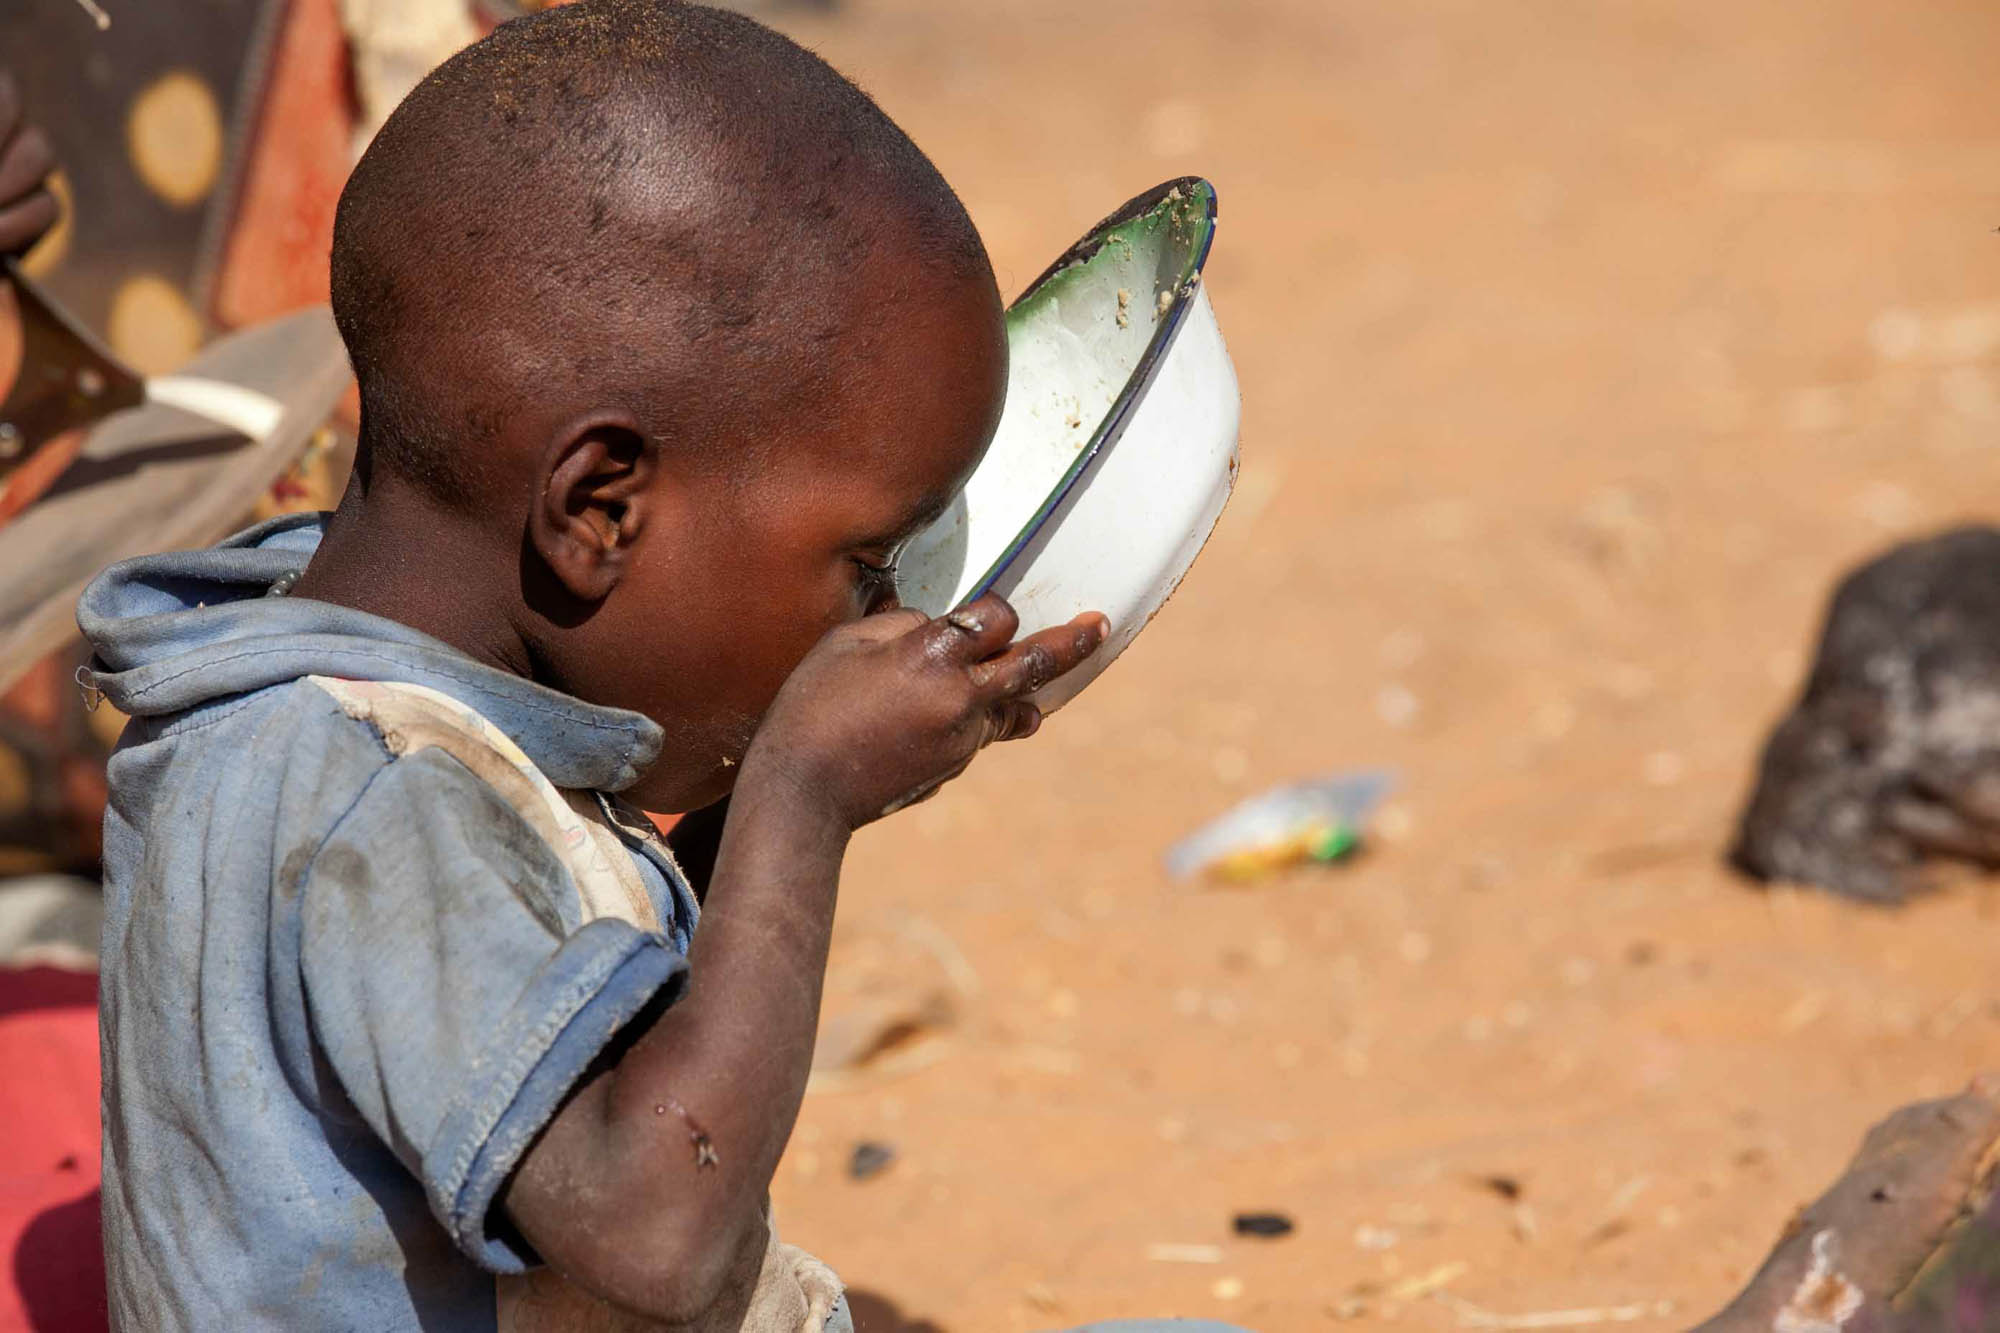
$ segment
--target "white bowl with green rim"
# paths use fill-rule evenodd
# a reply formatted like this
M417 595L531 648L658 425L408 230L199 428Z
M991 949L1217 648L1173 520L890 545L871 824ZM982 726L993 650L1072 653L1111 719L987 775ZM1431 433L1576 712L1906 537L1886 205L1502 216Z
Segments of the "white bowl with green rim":
M1011 375L1002 418L988 452L945 516L915 539L899 564L901 601L935 616L993 590L1015 606L1025 635L1094 610L1109 616L1112 636L1088 663L1046 687L1035 698L1046 713L1068 701L1118 656L1174 592L1211 533L1230 494L1237 470L1240 399L1236 377L1202 279L1215 231L1216 195L1209 182L1193 176L1165 183L1136 198L1094 228L1028 288L1007 312Z

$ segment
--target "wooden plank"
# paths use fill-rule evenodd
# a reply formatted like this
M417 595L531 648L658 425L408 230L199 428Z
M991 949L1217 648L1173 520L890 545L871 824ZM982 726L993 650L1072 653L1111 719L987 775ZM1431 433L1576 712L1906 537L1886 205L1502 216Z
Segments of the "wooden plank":
M142 554L210 544L244 522L260 496L295 462L351 381L345 354L328 309L318 307L230 336L209 346L180 372L254 388L285 405L283 418L262 445L177 409L152 404L111 418L94 430L76 462L36 505L0 529L0 691L37 660L75 636L74 601L90 578L108 564Z

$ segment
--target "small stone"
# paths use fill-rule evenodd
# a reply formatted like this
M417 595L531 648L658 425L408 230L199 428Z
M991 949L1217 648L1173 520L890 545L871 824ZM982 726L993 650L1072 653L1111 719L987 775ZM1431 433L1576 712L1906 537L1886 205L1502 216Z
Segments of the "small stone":
M1357 1247L1367 1252L1380 1252L1389 1250L1399 1243L1400 1237L1396 1231L1368 1224L1362 1224L1355 1229L1354 1240Z
M1924 336L1924 322L1917 313L1904 308L1890 308L1882 311L1870 322L1867 332L1868 341L1876 354L1886 360L1908 360L1920 350Z
M881 1173L895 1160L897 1153L893 1145L871 1141L864 1141L855 1145L848 1167L850 1177L857 1181L864 1181Z
M1596 975L1596 965L1592 960L1582 957L1571 957L1563 962L1559 969L1559 976L1564 984L1573 988L1579 988L1588 984Z
M1376 710L1381 720L1389 726L1398 730L1407 728L1415 722L1421 710L1421 702L1410 689L1399 683L1392 683L1382 687L1376 695Z
M1295 1229L1295 1224L1287 1215L1275 1212L1251 1212L1235 1214L1232 1225L1235 1233L1240 1236L1272 1239L1290 1235Z
M1383 841L1392 843L1405 841L1415 832L1416 820L1414 812L1405 804L1392 802L1381 809L1376 817L1373 830Z
M1240 1278L1232 1276L1218 1279L1210 1289L1216 1300L1231 1301L1237 1299L1243 1294L1244 1284Z

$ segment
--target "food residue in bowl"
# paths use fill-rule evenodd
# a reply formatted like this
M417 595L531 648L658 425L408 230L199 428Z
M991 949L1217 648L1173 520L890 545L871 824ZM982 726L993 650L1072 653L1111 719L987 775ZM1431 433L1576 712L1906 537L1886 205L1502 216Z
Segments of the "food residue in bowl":
M1117 291L1116 296L1117 301L1116 322L1119 328L1129 328L1129 310L1131 299L1131 294L1129 290L1121 288Z

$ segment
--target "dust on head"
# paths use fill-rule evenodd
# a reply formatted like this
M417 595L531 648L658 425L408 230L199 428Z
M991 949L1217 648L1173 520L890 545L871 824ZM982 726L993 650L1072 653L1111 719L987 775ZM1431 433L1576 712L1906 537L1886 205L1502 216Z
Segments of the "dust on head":
M810 52L740 14L666 0L583 0L508 22L434 71L393 114L356 169L340 201L332 259L333 307L362 388L362 487L393 477L458 508L489 500L522 461L509 456L504 426L523 412L620 404L671 444L757 437L754 425L818 399L912 277L993 283L986 253L962 205L929 160L868 96ZM871 291L856 291L862 273L895 274Z

